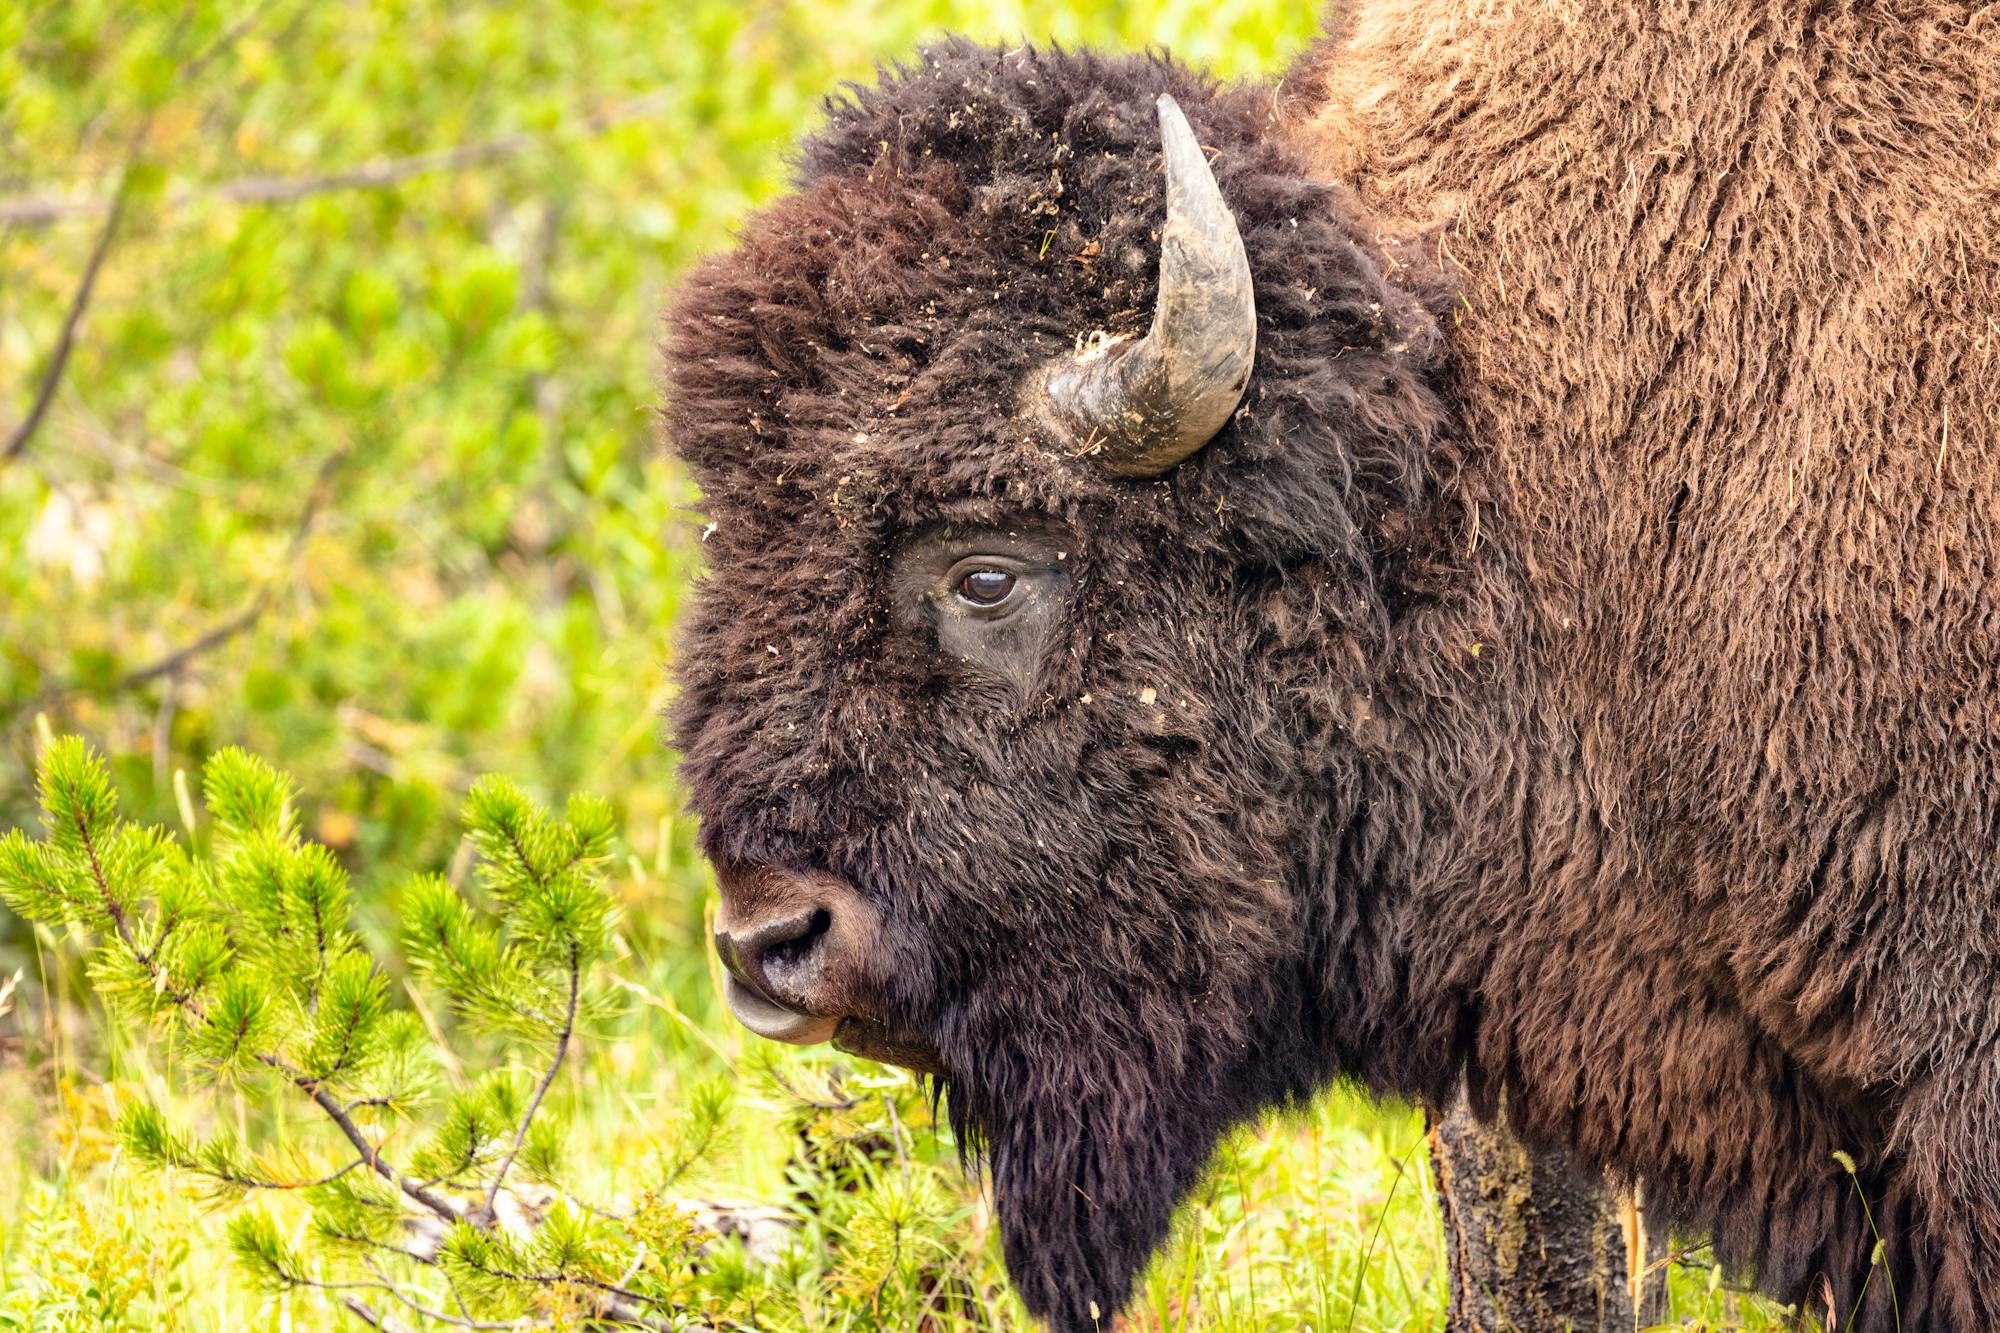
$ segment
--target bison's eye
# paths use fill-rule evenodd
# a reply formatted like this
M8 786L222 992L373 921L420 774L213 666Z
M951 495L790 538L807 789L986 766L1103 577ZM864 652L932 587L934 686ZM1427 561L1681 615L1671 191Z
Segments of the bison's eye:
M964 574L957 585L957 595L968 603L983 609L998 606L1014 594L1018 576L1009 571L992 568L976 568Z
M1037 516L1016 523L987 526L937 526L907 537L893 555L891 590L897 621L940 651L940 675L990 686L995 676L1015 687L1013 703L1021 705L1035 698L1042 666L1054 648L1069 611L1071 579L1082 561L1069 530ZM987 689L979 695L1008 703L1005 693ZM983 669L984 675L965 675L966 666Z

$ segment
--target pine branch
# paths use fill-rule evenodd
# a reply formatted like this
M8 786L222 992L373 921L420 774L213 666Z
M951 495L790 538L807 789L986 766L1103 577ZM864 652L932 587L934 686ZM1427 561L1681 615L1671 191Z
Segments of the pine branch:
M514 1166L546 1179L558 1160L549 1096L590 1011L583 990L593 965L615 944L615 910L598 871L615 829L603 802L574 797L559 821L498 777L477 787L467 817L483 851L497 920L485 922L442 879L422 877L405 924L419 968L441 978L462 1003L494 1007L503 1031L547 1048L546 1066L524 1102L516 1078L499 1072L454 1096L430 1141L392 1161L371 1134L389 1131L367 1108L401 1105L425 1034L411 1014L390 1010L380 972L348 930L349 880L339 864L299 832L291 780L240 750L222 750L207 763L203 792L216 826L216 851L189 854L162 831L124 823L104 763L75 737L54 742L40 765L45 838L0 837L0 893L32 917L95 933L99 988L130 993L134 1012L169 1021L177 1048L219 1075L278 1077L306 1095L352 1145L353 1159L327 1166L294 1157L261 1157L231 1138L203 1141L178 1134L151 1102L122 1114L118 1133L137 1161L199 1175L240 1204L239 1190L309 1191L318 1244L355 1266L325 1273L259 1209L240 1210L230 1223L231 1248L269 1285L320 1290L378 1329L416 1323L500 1331L539 1323L493 1319L493 1311L540 1308L534 1288L575 1295L586 1323L671 1330L692 1311L645 1271L647 1248L588 1219L612 1215L591 1207L545 1215L509 1182ZM435 1267L452 1295L433 1309L433 1290L400 1281L390 1256ZM689 1119L695 1157L715 1140L719 1110L711 1096L696 1095ZM458 1294L459 1284L497 1304L486 1310ZM552 1016L524 1021L528 997ZM382 1282L348 1281L364 1266Z
M430 1176L419 1182L422 1188L429 1189L446 1186L456 1187L478 1168L479 1162L476 1158L461 1164L456 1169L444 1174Z
M378 1146L371 1143L343 1105L318 1082L302 1075L294 1075L293 1082L314 1100L363 1156L372 1170L408 1197L424 1206L446 1222L461 1221L460 1212L448 1201L426 1189L419 1183L408 1178L382 1158ZM280 1061L265 1060L274 1067L285 1068Z
M537 1087L515 1133L510 1150L496 1172L485 1197L484 1210L490 1215L507 1175L520 1151L535 1117L548 1090L561 1068L574 1030L579 1007L581 963L578 947L573 941L569 948L567 1009L563 1026L558 1034L554 1052L550 1065Z
M278 1189L304 1189L321 1187L338 1181L355 1170L368 1164L366 1159L358 1158L336 1171L314 1180L303 1182L271 1182L260 1187Z
M238 1188L255 1190L284 1191L312 1189L336 1182L367 1163L364 1158L357 1158L334 1172L313 1180L292 1182L264 1179L243 1174L209 1170L201 1172Z
M228 1141L219 1139L201 1147L174 1133L156 1104L142 1100L121 1111L116 1126L119 1138L133 1157L148 1166L182 1171L232 1189L250 1191L304 1191L331 1185L367 1164L359 1156L330 1172L311 1179L279 1179L286 1168L260 1172L255 1158L247 1164L240 1160ZM305 1168L298 1166L291 1169L294 1175Z
M561 1273L514 1273L496 1267L467 1262L484 1276L536 1286L585 1286L627 1303L627 1308L601 1308L593 1313L593 1319L663 1333L674 1333L674 1324L630 1309L629 1304L642 1304L671 1310L671 1303L637 1293L622 1285ZM481 1321L468 1316L455 1316L416 1301L371 1263L368 1267L378 1280L370 1282L329 1282L287 1270L277 1270L275 1276L288 1285L338 1293L379 1290L422 1317L456 1327L481 1330L513 1330L533 1327L530 1318L507 1322ZM355 1310L356 1301L345 1301L349 1308L378 1328L385 1327L381 1316L369 1309ZM688 1333L705 1333L699 1326L690 1326Z
M281 1288L310 1289L341 1296L344 1306L375 1328L389 1327L385 1317L348 1293L379 1291L425 1320L475 1330L516 1330L535 1326L531 1316L509 1321L479 1320L460 1301L460 1315L426 1305L381 1270L372 1259L363 1259L375 1281L321 1279L308 1274L299 1256L281 1238L266 1216L246 1213L231 1224L232 1243L240 1256L249 1259L268 1284ZM666 1303L587 1278L573 1278L558 1274L530 1274L521 1280L537 1285L576 1285L605 1290L629 1303L636 1301L671 1309ZM671 1333L672 1325L626 1309L608 1308L604 1301L593 1315L597 1320ZM426 1263L433 1261L370 1240L371 1244Z
M331 1240L340 1244L377 1250L426 1266L436 1266L436 1260L434 1255L392 1244L360 1231L350 1231L331 1224L321 1223L318 1233L322 1238Z
M460 1212L447 1201L410 1180L383 1159L379 1147L370 1141L343 1105L326 1090L321 1081L301 1073L275 1053L258 1052L255 1059L287 1076L296 1087L307 1093L345 1135L371 1169L406 1195L448 1222L460 1221ZM105 876L98 850L87 821L79 817L76 821L81 843L86 851L93 880L122 942L154 981L157 991L166 995L199 1022L207 1021L199 999L176 988L153 956L139 947L121 903L112 891Z
M140 946L132 929L123 904L112 890L105 874L96 839L92 834L88 822L79 811L74 819L80 843L86 851L93 885L122 943L151 979L156 994L164 994L199 1023L207 1022L206 1014L197 997L176 987L158 962L156 953Z

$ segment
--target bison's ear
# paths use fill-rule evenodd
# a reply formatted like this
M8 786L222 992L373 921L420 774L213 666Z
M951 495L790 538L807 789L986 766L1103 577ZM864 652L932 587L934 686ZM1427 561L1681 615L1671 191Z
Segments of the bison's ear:
M1238 228L1186 118L1171 96L1158 98L1167 188L1167 217L1162 231L1158 297L1150 331L1142 338L1094 345L1050 368L1039 385L1045 408L1107 469L1121 476L1158 476L1199 450L1227 423L1247 385L1255 353L1256 320L1250 268Z

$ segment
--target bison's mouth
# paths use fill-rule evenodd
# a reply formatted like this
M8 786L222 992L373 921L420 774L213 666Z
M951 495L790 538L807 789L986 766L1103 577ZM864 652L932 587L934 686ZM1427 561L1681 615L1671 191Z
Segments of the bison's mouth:
M727 1005L738 1022L764 1038L799 1045L815 1045L832 1040L843 1020L837 1017L816 1016L780 1004L732 974L724 980L724 994Z
M760 1037L805 1047L830 1042L842 1052L926 1074L943 1074L942 1064L931 1044L873 1019L814 1015L783 1005L732 975L724 978L724 998L735 1019Z

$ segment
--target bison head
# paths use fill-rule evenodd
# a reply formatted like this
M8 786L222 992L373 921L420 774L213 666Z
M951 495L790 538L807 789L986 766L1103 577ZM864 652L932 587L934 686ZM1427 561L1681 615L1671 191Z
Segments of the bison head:
M1269 90L1216 87L1164 60L990 50L948 44L839 105L803 150L794 192L748 222L737 250L694 272L670 316L668 435L705 492L709 565L679 651L678 745L723 898L717 933L734 1013L766 1037L837 1045L934 1073L963 1139L988 1151L1010 1267L1028 1303L1065 1330L1109 1319L1226 1125L1351 1067L1367 1000L1397 986L1362 945L1392 930L1380 883L1395 846L1384 812L1411 798L1378 756L1388 742L1378 697L1399 617L1457 542L1433 497L1454 456L1430 378L1439 340L1425 300L1392 282L1334 189L1312 180L1269 117Z

